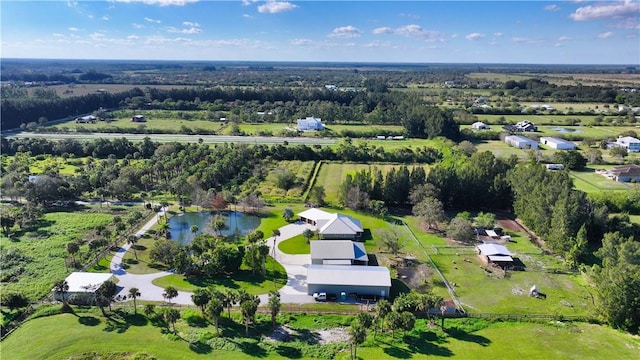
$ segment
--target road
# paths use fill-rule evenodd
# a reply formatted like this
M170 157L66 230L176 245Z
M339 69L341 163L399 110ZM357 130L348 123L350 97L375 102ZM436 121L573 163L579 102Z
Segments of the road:
M210 135L157 134L108 133L42 133L20 132L21 133L7 134L6 138L44 138L50 140L56 140L73 139L79 141L84 141L98 139L105 139L109 140L125 138L133 142L143 141L144 137L149 137L152 141L163 143L169 142L198 143L201 139L203 143L214 144L230 143L241 144L285 144L285 142L292 145L321 145L325 146L335 144L337 140L330 138L298 137L280 137L246 136Z

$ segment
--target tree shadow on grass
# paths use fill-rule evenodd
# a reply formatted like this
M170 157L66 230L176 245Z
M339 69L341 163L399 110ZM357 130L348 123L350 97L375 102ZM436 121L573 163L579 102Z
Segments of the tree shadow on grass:
M83 325L88 326L96 326L100 324L100 319L97 318L92 316L82 316L78 317L78 322Z
M261 357L259 358L265 357L268 355L267 351L263 348L259 346L259 341L252 339L248 339L239 341L231 340L237 345L240 350L246 354L250 355L253 357Z
M207 354L211 352L212 350L211 346L205 343L199 341L194 343L189 343L189 349L194 352L198 354Z
M434 342L426 340L427 339L421 335L426 334L430 334L428 333L421 333L420 336L404 336L404 342L408 344L409 350L413 353L418 353L427 355L431 355L445 357L450 357L454 355L452 351L448 348L444 346L438 345L438 343L444 343L447 341L436 335L436 341Z
M128 323L132 326L145 326L149 324L148 320L144 315L140 314L126 314L124 317L127 323Z
M276 351L280 356L291 359L298 359L302 357L302 353L300 349L294 347L283 345L279 345L276 349Z
M447 329L446 332L448 335L458 340L470 342L478 344L484 347L491 345L491 340L483 336L471 333L458 329L453 328L451 329Z
M106 332L111 332L122 333L126 332L130 326L128 322L121 319L116 318L112 317L108 317L106 321L106 327L102 330Z
M383 351L384 351L384 353L390 356L390 357L402 359L407 359L412 357L412 353L405 349L400 348L395 346L391 346L389 347L385 347Z

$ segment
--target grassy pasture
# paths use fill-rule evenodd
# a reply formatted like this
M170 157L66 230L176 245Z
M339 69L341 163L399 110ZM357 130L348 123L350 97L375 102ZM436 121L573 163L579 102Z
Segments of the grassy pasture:
M98 225L110 225L113 214L84 211L74 212L47 212L37 226L37 229L23 232L19 231L8 238L4 234L0 235L1 248L4 254L12 248L18 250L27 258L17 265L3 271L6 274L14 269L21 272L16 282L3 282L0 286L0 292L18 291L23 293L31 299L38 299L48 294L55 282L64 279L72 270L65 267L65 258L69 257L65 247L68 242L86 240L90 232ZM86 258L89 250L85 243L76 255L77 259Z
M323 163L317 176L315 184L323 186L325 190L325 201L331 204L338 204L338 194L340 185L348 173L353 175L353 174L364 169L372 171L376 168L380 169L384 175L392 168L396 168L400 165L384 164L368 164L346 163ZM410 165L408 169L412 169Z
M311 175L314 169L315 163L314 161L303 161L294 160L290 161L281 161L277 163L276 167L280 167L288 170L295 175L296 181L296 185L288 190L283 189L276 186L275 179L270 179L270 176L267 176L268 181L263 181L258 185L257 189L266 199L273 198L279 198L298 199L300 200L308 184L307 182Z
M575 188L584 192L589 193L607 191L629 191L633 188L634 184L617 182L607 178L599 174L595 173L595 169L609 169L615 167L612 165L594 165L586 167L583 171L571 171L571 176L572 176Z
M176 326L179 336L168 334L162 324L140 315L132 315L122 311L112 319L104 319L97 310L37 318L26 323L2 343L3 359L11 360L30 359L71 359L92 358L117 359L132 358L193 359L216 358L237 360L261 358L266 359L294 358L299 359L349 359L348 344L323 345L299 339L288 342L269 343L255 339L256 333L267 334L271 326L267 316L258 315L259 323L250 329L253 339L243 338L244 327L222 316L220 323L224 338L216 339L214 327L203 320L196 309L184 309ZM636 337L603 326L579 323L549 323L493 322L471 319L450 319L445 322L446 332L419 318L414 329L405 336L398 330L393 338L388 330L374 339L371 328L364 344L358 347L359 359L429 359L435 356L465 359L509 358L551 359L633 359L640 350L640 340ZM304 333L315 334L318 330L346 326L352 317L344 316L295 314L279 316L279 320ZM239 321L238 314L233 312L232 319Z

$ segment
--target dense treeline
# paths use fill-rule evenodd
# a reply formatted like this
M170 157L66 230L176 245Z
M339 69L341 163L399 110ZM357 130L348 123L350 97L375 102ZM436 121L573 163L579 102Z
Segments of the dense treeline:
M70 116L75 116L94 112L100 108L113 108L121 106L125 99L143 95L142 90L136 88L128 91L117 93L102 93L90 94L82 96L62 99L58 98L44 98L42 97L13 99L15 98L2 98L0 105L0 115L3 129L8 129L20 127L21 125L33 122L37 122L42 118L50 120L66 118Z

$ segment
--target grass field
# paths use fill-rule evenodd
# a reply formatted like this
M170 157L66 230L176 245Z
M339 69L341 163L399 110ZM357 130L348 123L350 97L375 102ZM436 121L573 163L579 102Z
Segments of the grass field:
M292 238L286 240L282 242L278 245L278 249L284 253L289 254L310 254L310 245L305 237L301 235L299 235ZM315 240L315 237L313 237L309 240L311 241Z
M586 167L583 171L571 171L571 176L572 176L575 188L584 192L589 193L605 191L629 191L636 185L629 183L625 183L617 182L599 174L595 173L595 169L609 169L615 166L612 165L595 165Z
M18 231L8 239L3 233L0 237L1 247L3 254L16 251L24 257L22 261L18 262L7 268L3 268L3 277L15 273L16 281L1 282L0 292L20 291L33 300L39 299L48 294L55 282L63 279L74 269L66 268L65 259L69 256L65 247L68 242L86 239L89 232L99 225L109 225L113 217L111 213L97 213L86 211L78 211L74 212L47 212L38 224L37 230L25 231ZM86 258L89 250L87 244L81 246L80 253L75 255L77 259Z
M7 360L38 359L154 359L186 359L215 358L237 360L261 358L266 359L294 358L299 359L334 359L345 360L349 358L347 340L337 344L321 345L317 343L318 330L329 328L344 327L352 317L329 315L280 315L280 322L286 322L303 335L288 342L270 342L258 340L257 334L269 334L271 325L267 316L259 315L257 324L250 331L253 338L243 337L244 327L238 323L238 314L233 314L233 322L223 316L220 322L224 338L217 338L213 326L204 321L195 309L182 310L182 319L177 322L177 335L169 334L164 325L141 315L133 315L122 312L106 320L95 309L90 312L56 315L30 320L2 342L2 358ZM358 348L359 359L427 359L435 356L461 359L512 358L543 359L634 359L640 350L640 340L636 337L597 325L577 323L539 323L493 322L469 319L450 319L445 322L446 332L436 326L431 328L425 320L418 320L414 329L404 336L399 330L393 338L388 331L374 339L371 328L364 344Z
M384 176L391 168L401 167L400 165L386 164L371 164L349 163L323 163L318 174L314 185L318 184L324 187L326 196L325 201L330 204L336 205L339 203L338 199L338 195L340 184L345 178L347 174L353 174L364 169L372 171L376 168L381 170ZM413 166L408 165L410 172L412 167ZM426 165L421 165L426 169Z

